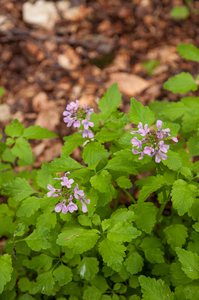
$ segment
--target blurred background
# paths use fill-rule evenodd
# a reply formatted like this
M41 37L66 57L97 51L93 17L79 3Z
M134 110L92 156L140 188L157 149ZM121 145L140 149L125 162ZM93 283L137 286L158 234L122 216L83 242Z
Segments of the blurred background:
M121 111L129 113L130 98L134 97L143 104L148 104L156 99L163 100L178 101L182 95L170 93L163 88L163 83L169 78L183 71L191 73L196 80L199 70L198 66L195 62L183 60L177 52L177 45L183 43L190 43L199 46L199 1L187 0L76 0L49 1L39 0L0 0L0 88L0 92L5 91L1 97L0 116L0 133L4 133L2 129L14 119L18 119L26 127L33 125L39 125L58 134L61 138L71 133L73 129L67 128L63 120L62 114L67 104L71 101L80 100L80 106L84 103L93 107L97 113L97 103L107 89L113 83L117 81L122 95L123 103L120 107ZM50 161L54 158L60 156L63 141L55 138L39 141L32 141L33 152L36 157L34 167L40 167L42 161ZM77 148L71 156L80 161L80 149ZM197 95L198 91L187 95Z

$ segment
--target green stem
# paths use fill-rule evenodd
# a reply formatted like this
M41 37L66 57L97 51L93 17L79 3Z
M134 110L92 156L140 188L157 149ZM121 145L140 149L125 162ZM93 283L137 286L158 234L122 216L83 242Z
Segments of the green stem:
M163 212L166 205L170 200L170 197L167 197L169 198L165 200L161 205L157 214L156 221L158 224L160 217L161 217ZM164 194L164 191L163 192ZM166 191L165 192L166 194Z
M130 198L134 204L136 204L136 200L134 198L129 192L124 189L122 189L128 196Z

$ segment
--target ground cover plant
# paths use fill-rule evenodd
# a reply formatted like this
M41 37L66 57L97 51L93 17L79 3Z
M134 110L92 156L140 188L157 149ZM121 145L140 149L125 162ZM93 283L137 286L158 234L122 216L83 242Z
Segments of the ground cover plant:
M92 108L85 106L80 109L78 101L68 104L63 114L66 127L74 126L78 132L66 137L61 156L49 163L43 162L41 169L35 169L30 173L25 167L23 171L18 172L17 166L33 165L34 159L28 140L55 137L55 134L38 126L25 127L16 119L4 129L7 136L6 143L0 142L1 160L1 194L8 197L7 202L0 205L0 235L7 240L0 257L0 299L36 300L45 299L95 300L124 299L137 300L141 299L154 300L170 299L174 300L199 299L199 190L198 175L199 163L196 158L199 154L198 138L199 118L199 97L183 97L179 102L155 101L149 107L145 107L135 99L131 99L130 114L125 114L119 111L118 107L121 103L121 95L115 82L99 101L100 114L95 113ZM182 72L167 81L163 87L175 93L186 93L190 91L196 91L198 87L190 73ZM178 51L185 58L199 62L199 50L192 45L178 45ZM82 157L85 164L80 164L69 156L77 146L82 146ZM127 206L120 203L121 192L126 193L132 204ZM132 195L132 185L137 185L140 191L137 201ZM144 173L150 175L133 182L136 175ZM162 213L168 204L168 215ZM127 125L132 124L132 129L125 130Z

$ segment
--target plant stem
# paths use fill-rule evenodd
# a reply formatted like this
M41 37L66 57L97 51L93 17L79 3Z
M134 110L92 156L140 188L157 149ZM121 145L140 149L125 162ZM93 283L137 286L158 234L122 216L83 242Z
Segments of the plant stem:
M129 197L132 201L135 205L136 204L136 200L134 198L129 192L124 189L122 189Z
M119 201L120 191L121 193L121 188L118 189L117 197L114 204L113 211L115 211L117 207Z
M158 224L160 217L161 217L163 212L166 205L170 200L170 196L169 195L168 199L165 200L161 205L157 214L156 221ZM164 188L163 194L165 190L165 194L166 194L166 190Z

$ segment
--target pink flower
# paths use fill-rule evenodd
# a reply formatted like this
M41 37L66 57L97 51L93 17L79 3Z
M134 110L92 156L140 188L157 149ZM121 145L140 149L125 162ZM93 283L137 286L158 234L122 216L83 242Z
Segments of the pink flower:
M138 140L137 137L134 137L131 141L131 142L133 146L137 146L137 148L142 149L142 141Z
M79 190L78 184L76 184L76 186L73 190L75 198L78 199L79 199L79 196L83 197L84 195L84 194L83 190Z
M49 184L48 183L47 187L50 191L47 193L47 197L52 197L50 196L57 197L60 195L56 194L53 195L53 193L57 191L62 191L54 188Z
M148 124L146 124L145 123L144 128L143 130L143 125L140 121L138 127L139 130L137 131L132 131L131 134L139 133L141 136L146 136L147 135L149 131Z
M88 130L89 125L91 127L95 126L94 125L94 123L92 122L90 122L86 119L82 121L83 126L84 124L84 129L87 130Z
M153 153L155 150L151 147L145 147L143 152L145 153L143 154L146 154L150 156L152 156L154 155L150 153Z
M85 199L86 196L82 197L79 198L81 199L79 199L82 204L82 212L86 213L87 211L87 207L85 203L84 202L86 202L88 204L90 204L90 199L85 200L87 199Z
M68 177L63 177L63 181L61 183L62 186L66 186L67 188L71 188L71 184L75 181L72 179L68 179Z
M73 124L73 125L75 128L79 128L80 126L81 125L79 120L76 120Z
M66 214L68 210L67 209L66 204L65 206L66 200L65 199L60 203L58 203L55 207L55 212L61 212L61 210L63 214Z
M79 100L76 100L76 103L74 102L69 103L66 107L66 110L70 112L76 112L78 110Z
M67 209L70 213L74 213L72 212L78 210L78 206L74 203L72 201L68 203L70 204L67 205Z
M92 138L94 137L94 135L92 131L90 130L83 130L82 133L83 138L87 137Z

